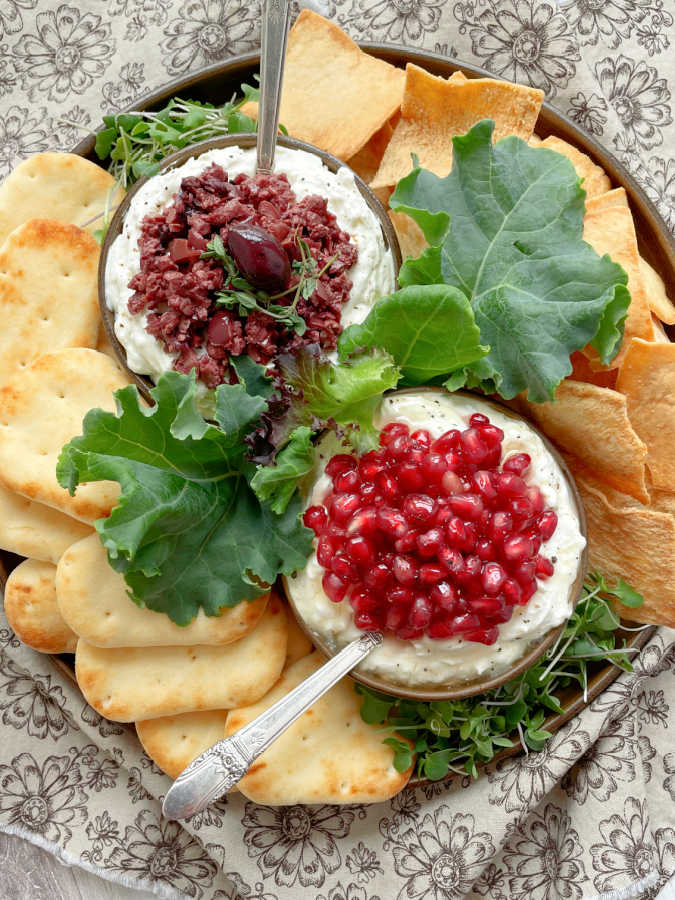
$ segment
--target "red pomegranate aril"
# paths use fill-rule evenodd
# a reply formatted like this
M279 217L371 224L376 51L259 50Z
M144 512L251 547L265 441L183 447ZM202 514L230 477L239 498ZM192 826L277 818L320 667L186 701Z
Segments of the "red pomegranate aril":
M354 589L349 598L350 606L358 613L365 613L372 614L377 610L379 603L373 595L366 590L360 589Z
M445 538L443 532L440 528L432 528L425 532L418 535L416 542L417 549L420 555L425 558L429 558L438 554L445 545Z
M481 538L476 543L475 549L476 553L482 561L494 561L496 558L496 554L493 542L485 538Z
M379 620L374 615L367 613L354 613L354 623L358 629L366 631L377 631L382 630L382 626Z
M443 580L434 584L429 593L430 599L441 609L447 612L453 612L457 604L458 595L457 590L449 581Z
M470 467L465 461L460 452L456 451L451 451L445 454L446 467L453 472L459 472L462 470L468 470Z
M396 555L393 560L392 569L394 577L402 586L410 586L414 585L417 579L418 571L418 567L411 557L403 555Z
M510 536L504 541L503 550L504 557L509 563L517 565L532 557L535 551L532 539L525 535L521 534L515 534Z
M350 538L345 542L345 549L352 561L361 566L370 565L374 564L376 551L373 542L363 535L358 534Z
M482 462L487 453L489 448L482 439L482 434L475 428L472 427L461 433L461 449L467 461L479 464Z
M485 620L491 625L496 625L508 622L513 617L514 606L509 604L502 600L499 611L490 615L485 617Z
M536 524L536 529L541 538L544 542L548 541L553 535L557 527L558 519L557 515L552 509L546 509L539 517Z
M491 450L498 447L499 449L499 455L501 458L501 443L504 438L504 434L503 430L496 426L490 424L480 428L479 432L482 440Z
M311 506L303 513L303 522L305 526L313 530L317 537L321 535L326 526L328 519L327 512L323 506Z
M347 526L346 532L350 535L356 534L365 535L373 535L378 529L377 508L370 506L359 509L353 516Z
M522 476L527 470L531 464L531 457L526 453L517 453L507 458L502 465L502 470L506 472L510 472L518 476Z
M359 492L363 500L369 504L373 501L374 497L378 495L378 488L371 482L362 482L360 487Z
M532 485L528 486L526 495L532 506L534 516L535 515L539 515L544 510L544 502L542 494L538 487Z
M497 489L499 494L504 497L509 498L521 496L526 496L527 492L527 485L520 477L510 472L502 472L497 477Z
M502 593L504 596L507 603L512 606L520 604L522 597L522 589L519 583L515 580L511 578L506 578L502 587Z
M331 511L332 517L339 523L345 523L358 510L361 504L361 499L358 494L347 493L338 495L333 500Z
M328 476L332 478L349 469L355 469L357 466L357 460L352 456L345 454L337 454L330 459L326 466L325 471Z
M407 610L413 602L413 593L409 588L399 585L397 585L388 592L387 599L390 604L403 607Z
M398 497L400 493L398 484L395 478L384 470L376 474L375 483L379 491L386 500L390 501L390 502Z
M430 623L433 610L432 605L428 597L423 594L419 594L414 597L413 603L408 615L408 622L412 627L424 629Z
M395 437L408 436L409 432L408 426L402 423L392 422L384 426L380 432L380 438L379 438L381 446L386 447Z
M483 414L475 413L470 416L469 422L470 426L476 427L480 427L490 425L490 421L488 417Z
M406 623L396 631L396 636L402 640L414 640L422 636L424 632L423 628L414 626L408 623Z
M414 447L407 453L406 461L416 467L420 468L428 451L428 448L418 447Z
M474 494L458 494L451 497L449 505L453 512L465 520L470 520L474 521L478 520L484 508L482 499L478 496Z
M490 472L483 470L479 470L474 474L473 479L475 486L483 497L487 500L492 500L497 496L497 492L494 486Z
M548 578L552 576L554 572L554 567L550 560L545 557L538 555L535 560L535 573L537 578Z
M415 530L410 530L401 538L397 539L394 543L394 548L397 553L410 553L416 549L416 543L419 532Z
M408 525L402 512L397 509L390 507L380 507L377 511L377 521L379 529L392 538L397 539L402 537L408 532Z
M481 576L481 581L483 589L487 595L497 595L500 591L506 579L506 573L502 567L496 562L489 562L483 565Z
M452 518L454 514L450 508L446 506L440 506L433 520L433 524L437 526L442 526L446 525L448 521Z
M434 621L429 625L427 633L431 639L446 639L452 637L454 633L453 626L453 619L449 616L444 617L444 618Z
M508 502L508 508L515 520L519 520L522 526L531 522L533 515L532 507L529 501L526 497L515 497Z
M461 477L455 472L450 470L446 470L442 476L441 483L442 489L445 494L449 496L456 495L460 493L465 489Z
M346 594L348 587L338 576L331 572L326 572L322 579L322 586L325 593L331 601L337 603L342 601Z
M401 459L405 457L408 451L412 449L412 442L409 436L405 435L406 436L401 435L392 439L387 446L387 453L396 459Z
M441 481L443 475L447 468L445 459L443 455L433 452L426 453L426 455L422 464L423 473L426 481L433 483L437 483Z
M501 611L503 601L500 598L491 596L481 596L469 600L469 607L471 611L481 617L490 616L497 614Z
M355 564L344 553L338 553L333 556L330 565L331 571L343 581L350 583L356 583L359 579L359 573Z
M438 554L438 559L445 567L449 574L457 578L465 573L465 564L463 555L456 549L445 546Z
M365 586L377 594L383 594L388 588L392 581L392 575L389 567L382 563L377 563L366 572L364 579Z
M431 445L431 436L429 432L425 429L417 429L410 434L411 439L422 447L427 448Z
M431 446L432 451L441 454L445 454L452 450L458 449L461 445L460 439L462 433L457 429L450 429L434 440Z
M400 628L406 623L408 616L408 609L406 606L392 605L387 610L385 622L385 628L390 631L396 632Z
M422 565L419 570L419 579L420 583L427 586L436 583L446 576L446 568L436 563L428 563Z
M493 541L503 541L509 536L513 529L513 519L510 513L499 511L493 515L489 530L489 534Z
M464 632L479 628L481 623L478 616L473 613L466 613L459 616L455 616L452 622L453 628L453 633L457 633L461 634Z
M361 483L357 469L349 469L336 475L333 481L333 486L336 493L351 493L359 490Z
M480 575L482 567L482 563L478 556L474 554L464 557L464 572L457 576L459 580L465 583L477 578Z
M498 628L495 626L487 628L477 629L467 631L463 634L463 638L468 641L479 643L486 645L492 645L498 640Z
M402 511L406 519L410 526L417 526L425 524L435 517L438 507L437 502L430 495L415 493L411 493L405 499L402 506Z
M463 520L458 516L452 516L445 525L445 532L447 541L450 547L459 549L463 549L467 541L467 526Z
M533 560L527 559L510 572L512 576L521 586L534 580L535 576L535 564Z
M400 465L396 471L396 475L399 490L404 493L410 493L422 490L425 485L425 479L418 465L407 462Z
M331 560L337 548L334 546L333 541L330 536L323 535L325 536L320 537L317 546L317 560L322 567L329 568Z

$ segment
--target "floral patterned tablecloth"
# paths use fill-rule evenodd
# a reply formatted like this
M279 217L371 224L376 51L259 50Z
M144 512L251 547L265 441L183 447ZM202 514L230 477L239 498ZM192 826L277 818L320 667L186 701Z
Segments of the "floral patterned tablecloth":
M441 900L469 897L577 900L623 889L622 897L655 897L675 872L675 760L670 727L675 706L675 632L662 628L645 648L630 675L624 675L551 740L543 752L498 763L476 782L457 776L448 784L404 792L389 803L371 806L262 808L235 794L182 825L161 819L159 800L170 783L141 750L132 729L104 721L49 659L20 646L4 619L0 620L0 829L20 834L70 862L169 898L196 897L211 900L391 900ZM497 74L542 88L554 104L611 149L641 183L669 226L675 230L675 133L669 84L673 81L674 0L466 0L327 0L314 6L358 38L422 47L482 65ZM258 46L260 9L258 0L85 0L74 6L53 0L0 0L0 178L22 157L41 150L71 147L98 122L101 112L121 108L170 79Z

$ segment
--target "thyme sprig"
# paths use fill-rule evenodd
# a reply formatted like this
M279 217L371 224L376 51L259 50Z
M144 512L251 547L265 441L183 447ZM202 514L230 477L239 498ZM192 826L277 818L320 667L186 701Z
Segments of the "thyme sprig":
M207 250L202 254L202 258L214 258L221 262L225 270L227 279L225 288L217 293L215 298L218 306L236 310L241 317L246 317L255 310L276 320L289 330L294 331L300 336L306 332L306 322L297 312L297 306L300 298L309 299L316 289L317 283L338 256L332 256L319 271L316 261L312 256L307 243L296 232L295 239L301 258L292 262L292 269L298 278L297 284L277 293L271 294L255 287L241 274L235 261L227 251L220 235L215 235L207 245ZM293 298L290 304L286 305L274 302L292 294Z

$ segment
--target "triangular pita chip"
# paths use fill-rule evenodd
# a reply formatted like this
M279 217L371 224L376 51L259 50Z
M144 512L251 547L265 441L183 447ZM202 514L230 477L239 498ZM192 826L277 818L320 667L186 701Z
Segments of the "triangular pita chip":
M675 486L675 343L651 343L635 339L629 343L618 375L617 389L626 396L628 413L635 430L647 447L647 464L652 483L661 490L672 490Z
M412 170L411 153L416 154L422 167L442 177L449 173L452 163L452 137L464 134L481 119L490 118L495 121L493 141L509 135L516 135L526 140L531 136L543 98L543 91L492 79L448 80L434 76L410 62L406 68L406 79L401 111L401 118L387 147L379 169L372 182L373 187L391 187Z

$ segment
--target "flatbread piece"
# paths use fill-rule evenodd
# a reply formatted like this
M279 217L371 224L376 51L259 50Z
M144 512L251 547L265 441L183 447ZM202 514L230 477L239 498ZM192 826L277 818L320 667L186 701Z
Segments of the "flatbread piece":
M392 749L383 743L381 730L365 723L360 716L360 699L350 678L344 678L297 720L253 765L237 786L242 794L257 803L271 805L310 803L340 804L384 801L403 789L411 774L413 767L403 774L394 770ZM324 661L320 654L314 653L291 666L263 699L249 707L230 710L226 726L227 735L233 734L271 706L320 667Z
M94 406L114 412L113 392L129 383L109 358L91 349L69 348L39 357L0 386L0 481L9 489L88 523L108 515L119 497L119 486L113 482L98 482L79 486L73 498L58 484L55 473L58 457L64 444L81 432L83 416Z
M0 244L17 226L38 216L84 227L92 233L101 227L101 218L86 227L85 223L104 211L109 193L115 184L115 179L100 166L75 154L50 152L36 154L21 162L0 185ZM118 186L111 199L111 206L119 203L124 195L124 190Z
M86 699L100 714L113 721L130 722L188 712L215 709L227 709L254 702L264 695L279 677L285 660L287 639L286 617L282 604L276 600L269 602L265 613L255 628L239 641L223 646L196 645L175 647L97 648L80 639L76 650L76 677L81 690Z
M32 219L12 231L0 249L0 318L3 323L0 333L0 383L40 354L68 347L96 347L100 319L97 290L97 271L100 247L89 233L75 226L45 219Z
M4 594L5 612L10 625L20 640L35 650L46 653L74 653L77 643L77 636L66 624L60 614L56 601L55 578L56 567L51 563L26 558L8 576Z

